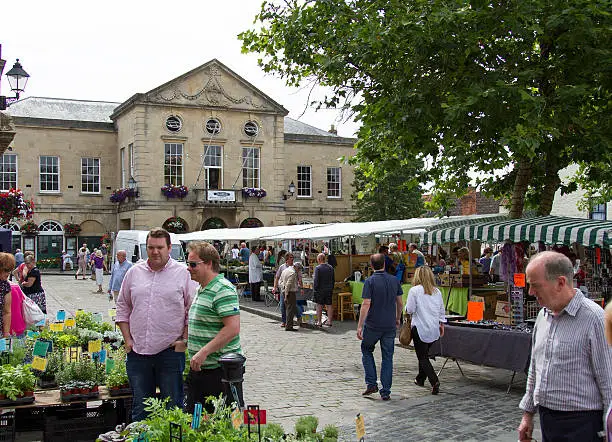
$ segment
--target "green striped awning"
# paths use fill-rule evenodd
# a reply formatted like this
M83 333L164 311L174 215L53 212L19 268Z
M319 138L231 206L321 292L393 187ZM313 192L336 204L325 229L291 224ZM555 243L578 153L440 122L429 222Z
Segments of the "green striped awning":
M477 240L491 242L502 242L506 240L517 242L526 240L532 242L542 241L548 244L564 244L568 245L576 243L586 246L612 246L612 222L576 218L552 216L531 218L510 219L432 230L421 234L422 242L426 244L438 244L456 242L463 240Z

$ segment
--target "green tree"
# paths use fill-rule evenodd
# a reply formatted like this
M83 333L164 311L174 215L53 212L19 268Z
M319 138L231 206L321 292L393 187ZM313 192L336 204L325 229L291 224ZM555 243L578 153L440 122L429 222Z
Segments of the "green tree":
M292 87L310 80L331 88L332 92L319 106L350 108L362 123L355 159L372 191L385 173L420 162L429 165L416 175L416 183L434 183L433 203L443 208L449 204L449 196L461 196L474 179L482 192L511 201L511 216L520 217L525 207L534 209L540 214L549 214L556 189L572 191L580 184L593 194L603 184L610 186L609 168L612 161L610 114L612 71L610 0L495 0L491 1L439 0L289 0L263 3L256 28L240 34L244 51L260 53L259 63L266 72L278 73ZM573 163L581 165L583 171L563 186L557 172Z
M414 170L402 169L395 169L382 175L373 190L369 190L369 181L359 166L355 167L355 179L353 183L354 192L351 196L353 200L356 213L355 221L376 221L394 219L406 219L418 217L424 212L422 196L420 186L413 184Z

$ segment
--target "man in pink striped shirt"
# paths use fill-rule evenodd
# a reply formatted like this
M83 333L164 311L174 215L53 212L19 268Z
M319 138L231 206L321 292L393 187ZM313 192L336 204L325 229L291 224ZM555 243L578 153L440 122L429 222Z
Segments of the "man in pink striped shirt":
M185 364L188 312L197 285L192 282L186 267L170 257L171 247L170 234L165 230L157 227L149 232L146 243L148 259L134 265L125 275L117 301L117 312L116 321L123 335L127 354L127 371L133 394L132 418L135 422L147 418L143 400L148 397L154 397L158 386L162 397L170 397L169 406L183 407L183 372Z

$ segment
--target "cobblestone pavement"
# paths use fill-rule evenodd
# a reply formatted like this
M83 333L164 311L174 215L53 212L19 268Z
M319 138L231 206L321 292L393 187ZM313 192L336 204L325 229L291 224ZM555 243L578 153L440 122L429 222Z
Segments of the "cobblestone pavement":
M321 425L334 424L341 428L341 441L356 440L354 420L357 413L364 415L367 441L435 441L450 440L497 441L508 442L517 440L516 428L522 418L518 403L524 391L525 376L518 373L510 394L505 394L512 372L461 363L465 378L455 364L449 361L441 375L441 390L439 396L431 396L430 389L418 387L412 383L418 370L416 355L411 349L396 346L391 401L383 402L378 395L363 399L361 393L365 387L361 362L360 343L355 336L355 321L335 322L332 328L321 330L304 327L292 333L279 328L278 312L259 303L243 302L241 318L241 339L247 362L244 387L246 404L257 404L268 411L268 422L278 422L289 432L299 416L316 415ZM73 313L77 308L102 313L108 321L108 309L114 305L104 294L93 293L97 287L93 281L75 281L71 275L43 275L43 286L47 292L49 313L54 315L59 308ZM442 367L443 359L438 358L433 364L437 370ZM378 369L380 369L380 354L378 349L375 353ZM540 431L534 431L534 438L541 440Z

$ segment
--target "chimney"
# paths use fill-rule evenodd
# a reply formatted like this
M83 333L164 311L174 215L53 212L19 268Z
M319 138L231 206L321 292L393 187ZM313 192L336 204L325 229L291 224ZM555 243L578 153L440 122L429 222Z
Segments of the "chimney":
M335 126L335 125L332 124L328 132L332 134L337 135L337 130Z

